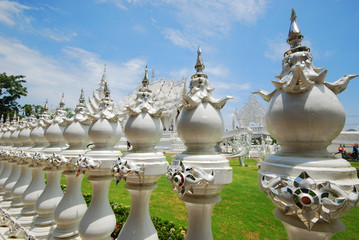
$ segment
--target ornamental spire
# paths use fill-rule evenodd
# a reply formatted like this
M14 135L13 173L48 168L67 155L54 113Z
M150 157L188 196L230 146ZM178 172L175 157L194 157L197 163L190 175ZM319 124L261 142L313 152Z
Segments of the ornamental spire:
M146 64L144 79L143 77L142 83L142 87L144 88L148 88L149 83L148 72L148 68Z
M101 81L100 85L104 85L105 82L107 82L106 69L106 64L104 64L104 69Z
M204 66L201 54L202 52L200 46L198 47L197 56L197 61L195 67L195 68L197 72L197 74L199 73L203 73L204 68L205 70L205 64Z
M291 20L289 31L288 35L287 42L290 46L291 49L286 52L285 52L284 56L286 56L292 53L304 51L308 51L309 53L310 49L309 48L305 46L301 46L302 39L304 38L302 34L296 21L297 16L295 11L294 8L292 8L290 20Z
M64 93L62 93L62 95L59 105L60 108L63 108L65 106L64 97Z
M48 109L48 100L47 98L45 104L43 108L43 112L44 112L48 111L49 107Z
M80 104L84 104L85 102L84 91L85 90L81 89L81 94L80 95L79 102Z

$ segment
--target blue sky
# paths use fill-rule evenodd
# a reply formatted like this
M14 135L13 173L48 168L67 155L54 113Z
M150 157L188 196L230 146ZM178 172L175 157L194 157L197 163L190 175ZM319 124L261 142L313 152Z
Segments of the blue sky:
M283 0L176 0L69 0L53 1L26 0L22 1L0 1L0 71L8 74L25 75L29 94L20 103L43 104L48 97L50 106L56 107L64 91L66 106L73 107L77 102L82 87L88 97L98 86L105 62L107 66L107 75L112 96L115 101L120 101L141 82L146 63L150 70L154 69L156 76L179 80L194 74L197 46L201 46L203 59L206 66L205 72L208 76L214 91L214 96L220 98L226 95L234 96L234 100L229 101L223 110L227 128L231 127L232 114L235 108L241 108L248 99L250 93L258 89L272 91L274 87L271 82L281 71L281 62L283 54L289 47L285 41L289 30L291 8L295 8L298 16L297 21L304 37L304 45L310 47L314 58L314 66L328 68L326 81L333 82L346 74L359 74L359 0L303 0L299 1ZM338 96L347 111L347 124L345 128L358 128L359 124L358 102L359 98L359 79L353 79L346 90ZM268 104L257 97L263 105Z

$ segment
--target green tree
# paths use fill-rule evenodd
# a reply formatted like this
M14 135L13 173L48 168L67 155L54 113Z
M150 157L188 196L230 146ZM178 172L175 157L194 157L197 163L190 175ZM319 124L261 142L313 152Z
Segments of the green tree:
M39 105L36 105L26 104L21 107L21 108L24 113L25 111L25 116L30 116L33 110L35 116L36 116L38 119L41 112L42 114L43 110L43 106Z
M6 114L10 114L10 116L13 116L14 111L19 112L20 105L18 105L17 100L21 98L23 96L27 96L27 88L22 85L26 82L24 79L25 76L21 75L14 76L14 75L7 76L6 73L2 73L1 75L0 73L0 113L6 115Z

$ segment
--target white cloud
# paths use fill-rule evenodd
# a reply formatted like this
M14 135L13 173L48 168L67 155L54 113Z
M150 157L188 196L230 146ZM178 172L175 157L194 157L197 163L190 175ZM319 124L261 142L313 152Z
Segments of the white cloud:
M96 53L90 52L80 48L66 47L63 51L64 56L57 59L45 56L37 50L32 49L26 46L16 39L9 39L0 37L0 61L2 64L2 70L9 75L25 75L27 83L25 85L28 89L28 96L20 101L21 103L42 104L48 97L50 106L56 107L60 99L62 91L65 93L65 101L67 106L72 107L77 103L81 88L84 88L86 96L92 95L92 91L97 88L102 75L104 63L107 63L107 77L112 96L115 101L118 101L141 82L145 64L145 60L141 58L135 58L123 63L111 62L107 62L99 57Z
M146 29L141 25L136 25L132 27L132 29L135 33L136 32L143 34L146 33Z
M264 54L265 56L273 61L280 61L283 59L283 55L288 49L289 51L289 46L286 42L286 38L284 34L280 34L275 37L275 38L267 40L268 48L268 49Z
M163 32L163 34L166 36L164 37L168 39L171 41L176 45L181 47L190 48L192 49L196 44L196 43L189 41L180 30L169 28L165 28Z
M65 42L71 41L75 36L76 38L77 34L76 32L68 33L63 32L55 28L56 29L52 29L46 28L40 31L39 30L39 34L45 37L47 37L59 42L62 42L67 41Z
M111 3L117 6L121 9L128 9L130 4L137 5L152 4L152 6L159 7L163 5L167 5L174 8L175 16L181 27L177 28L166 26L167 22L163 23L158 20L151 19L152 21L161 26L163 35L168 39L178 46L186 48L193 48L193 44L196 45L201 44L209 38L226 36L230 33L233 24L238 22L247 25L253 25L264 14L266 7L266 0L205 0L184 0L180 1L176 0L159 0L155 1L143 0L98 0L97 3Z
M105 3L109 3L114 5L119 8L123 10L127 10L128 9L123 2L125 1L119 0L97 0L94 2L100 4Z
M12 27L16 25L16 22L20 19L28 21L24 15L23 16L23 11L31 8L27 6L16 2L8 1L0 1L0 22Z

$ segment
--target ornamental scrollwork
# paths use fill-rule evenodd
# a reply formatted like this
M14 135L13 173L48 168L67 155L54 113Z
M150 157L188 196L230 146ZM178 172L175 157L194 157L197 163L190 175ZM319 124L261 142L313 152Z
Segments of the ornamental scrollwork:
M202 185L207 185L213 183L215 178L213 169L210 174L206 173L206 172L199 168L186 168L181 160L179 165L173 165L169 166L167 172L166 176L168 180L172 185L172 190L175 190L180 198L186 194L194 194L194 187Z
M262 189L266 192L272 201L284 214L297 216L304 224L308 230L311 230L315 223L321 220L329 222L342 216L349 210L357 205L359 198L358 185L348 186L340 186L330 181L319 181L317 182L309 176L307 172L303 171L298 177L282 177L275 175L262 175L261 185Z

